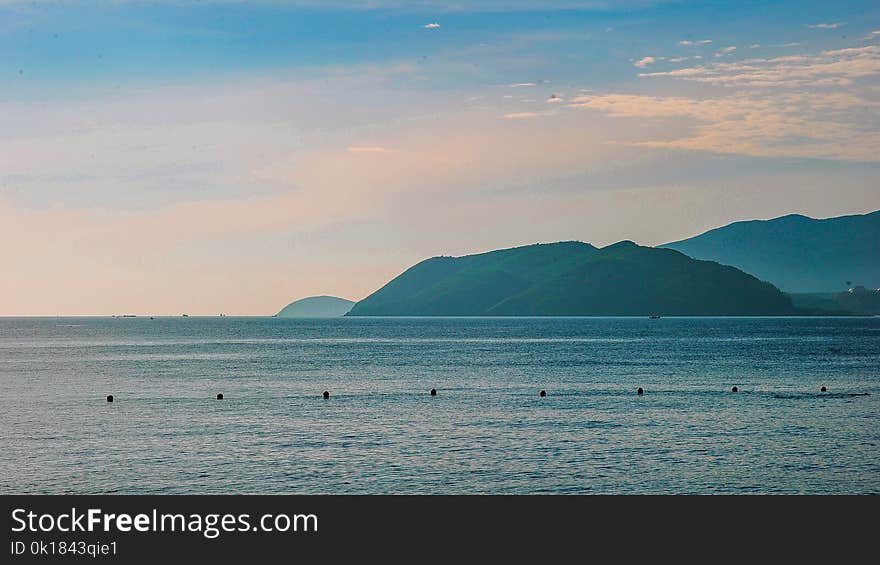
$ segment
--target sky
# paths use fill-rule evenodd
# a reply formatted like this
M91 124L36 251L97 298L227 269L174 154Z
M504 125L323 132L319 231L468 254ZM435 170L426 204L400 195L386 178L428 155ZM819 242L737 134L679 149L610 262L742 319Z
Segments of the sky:
M880 210L880 6L876 2L575 0L386 1L0 0L0 315L269 315L301 296L330 294L358 301L419 260L439 255L458 255L539 242L579 240L601 246L627 239L648 246L678 240L733 221L796 213L824 217Z

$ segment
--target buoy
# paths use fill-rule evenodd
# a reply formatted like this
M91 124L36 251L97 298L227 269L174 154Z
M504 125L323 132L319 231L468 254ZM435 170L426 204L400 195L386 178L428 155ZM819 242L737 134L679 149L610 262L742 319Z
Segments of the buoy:
M827 392L827 388L824 386L822 386L820 390L822 392Z
M644 393L644 392L643 388L639 387L637 390L637 394L639 395L643 395Z
M224 395L222 393L218 393L216 396L217 401L218 400L222 400L224 399Z
M437 393L436 389L432 388L430 391L430 395L432 396L436 396L437 394Z
M542 397L546 397L546 392L545 390L541 390L539 393L539 396Z
M738 392L738 388L737 386L733 386L731 390L732 390L733 393Z
M109 395L106 397L106 401L109 403L111 403L115 400L114 399L113 395Z
M323 393L323 398L325 399L329 399L330 395L330 393L329 392L325 390Z

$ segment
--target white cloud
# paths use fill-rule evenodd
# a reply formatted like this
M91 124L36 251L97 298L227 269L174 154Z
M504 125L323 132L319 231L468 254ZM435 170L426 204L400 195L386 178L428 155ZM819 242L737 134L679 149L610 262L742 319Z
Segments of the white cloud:
M753 49L762 47L761 46L761 45L757 43L753 44L752 43L749 47Z
M613 117L666 120L679 125L678 129L670 127L667 137L633 140L633 144L648 147L685 149L769 157L792 157L874 162L880 161L880 103L869 80L880 76L880 45L858 47L823 51L814 55L795 55L703 64L662 72L640 73L640 77L663 78L704 83L725 87L728 93L708 97L652 96L620 93L580 96L571 100L569 107L595 109Z
M705 39L701 40L694 40L696 41L688 40L683 40L678 42L679 45L684 46L691 46L711 44L713 40L709 39Z
M533 82L525 82L523 83L516 83L510 84L507 86L511 88L532 87L537 86L537 84Z
M655 63L656 61L655 57L647 56L635 62L634 61L634 66L641 68L645 68L649 65Z
M437 29L441 27L439 23L435 22L431 22L433 23L429 23L422 26L425 29Z
M813 56L793 55L762 59L747 59L730 63L721 62L669 71L641 73L640 77L667 77L726 86L783 87L826 86L846 86L852 84L854 79L880 74L880 46L871 46L825 51Z
M629 143L636 146L706 151L724 154L741 154L765 157L790 157L877 162L880 158L880 131L875 123L864 123L865 117L880 110L880 104L851 94L843 93L816 94L802 92L770 93L743 92L714 98L696 98L669 96L661 97L627 94L614 94L581 96L572 100L571 107L595 110L617 118L638 118L642 123L647 119L666 120L673 124L665 137L634 140Z
M845 24L837 22L835 23L822 23L807 25L808 28L819 29L835 29Z

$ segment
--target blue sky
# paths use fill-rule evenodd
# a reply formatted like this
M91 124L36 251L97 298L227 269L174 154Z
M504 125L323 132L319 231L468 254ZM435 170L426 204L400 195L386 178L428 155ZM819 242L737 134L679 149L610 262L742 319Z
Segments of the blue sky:
M14 93L16 83L69 81L75 83L99 81L107 86L199 79L216 74L412 61L429 68L435 64L469 61L481 69L479 75L454 75L435 86L449 88L521 78L521 66L506 60L511 57L532 57L538 64L532 71L549 79L580 82L601 72L603 82L624 81L632 77L631 69L615 64L650 53L664 53L669 56L688 54L689 50L675 44L680 40L713 38L712 46L762 43L768 53L771 45L799 42L800 51L838 46L880 27L876 3L778 2L546 2L560 9L533 10L522 7L541 3L511 2L475 2L446 6L441 2L412 3L398 2L328 2L334 8L321 8L319 2L190 2L156 1L88 2L62 1L0 2L0 47L3 79ZM810 30L809 25L840 23L838 28ZM441 26L433 31L422 27L434 21ZM471 49L479 52L477 58L465 58ZM578 6L601 6L594 9L571 9ZM606 4L623 8L600 8Z
M293 299L315 293L361 298L411 264L431 255L465 253L532 242L578 239L601 245L627 238L648 245L679 239L730 221L799 212L821 217L880 209L877 157L880 153L880 15L876 2L636 2L566 1L538 3L518 1L436 2L127 1L109 2L0 0L0 237L22 243L0 249L0 260L13 274L0 283L0 314L173 313L269 313ZM62 286L54 275L60 268L70 276Z

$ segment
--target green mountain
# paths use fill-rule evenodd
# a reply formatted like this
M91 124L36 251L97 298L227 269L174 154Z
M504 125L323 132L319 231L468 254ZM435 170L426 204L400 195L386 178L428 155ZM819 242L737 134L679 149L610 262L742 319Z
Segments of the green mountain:
M644 247L625 241L600 249L582 242L566 242L533 245L461 257L437 257L418 263L354 306L348 316L514 316L635 315L786 315L796 313L789 298L773 286L732 267L692 259L674 250Z
M289 304L276 314L277 317L316 318L335 317L340 317L349 312L355 303L352 301L336 297L328 296L317 296L300 299Z
M662 247L678 250L693 258L713 261L734 266L791 293L817 293L840 292L857 285L873 288L880 287L880 210L869 214L844 216L826 219L815 219L800 215L790 215L764 221L747 221L734 223L685 240L667 244Z

